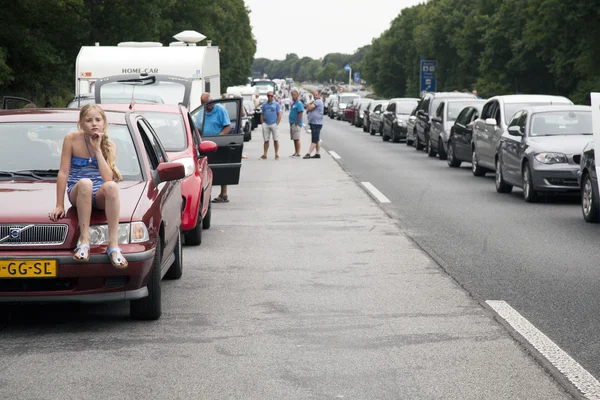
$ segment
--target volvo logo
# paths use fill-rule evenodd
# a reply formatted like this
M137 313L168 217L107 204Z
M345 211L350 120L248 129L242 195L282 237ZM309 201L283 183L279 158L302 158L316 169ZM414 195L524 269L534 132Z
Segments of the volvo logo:
M14 228L10 230L9 235L11 239L16 239L20 238L21 230L20 228Z

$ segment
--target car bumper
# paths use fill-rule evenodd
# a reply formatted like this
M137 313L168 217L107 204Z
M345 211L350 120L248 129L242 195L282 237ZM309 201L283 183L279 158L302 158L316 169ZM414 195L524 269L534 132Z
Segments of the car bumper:
M33 256L15 256L0 255L0 260L27 260L50 259L57 261L57 276L45 278L0 278L0 303L17 302L104 302L139 299L148 295L146 284L153 263L155 250L151 249L145 251L133 253L123 253L128 262L128 267L123 269L116 269L110 262L106 254L91 254L89 262L77 262L73 260L72 253L62 254L37 254Z
M579 166L577 165L568 166L560 165L548 165L542 164L536 161L532 170L532 177L534 186L536 191L553 192L580 192L580 187L578 181L578 176Z

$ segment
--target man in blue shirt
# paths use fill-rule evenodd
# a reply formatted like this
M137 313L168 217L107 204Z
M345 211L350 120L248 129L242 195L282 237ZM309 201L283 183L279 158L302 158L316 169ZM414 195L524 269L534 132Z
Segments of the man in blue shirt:
M206 106L206 113L199 112L195 124L198 129L204 129L201 133L202 136L212 136L225 135L229 134L232 128L228 112L222 104L211 104ZM227 185L221 185L221 193L211 202L216 203L227 203L229 202L227 190ZM201 104L205 104L211 101L210 93L202 93L201 100ZM202 124L204 118L204 127Z
M312 139L309 151L304 157L304 159L316 158L320 158L320 133L322 128L323 122L324 107L323 102L318 91L314 91L313 95L315 100L310 104L307 107L308 120L311 130ZM316 154L311 157L311 153L316 149Z
M290 138L294 141L295 153L290 157L297 158L301 157L300 153L301 147L300 140L300 136L302 129L302 120L304 111L304 107L303 103L299 99L299 93L297 88L293 88L291 93L293 103L291 107L289 115L290 131Z
M275 155L275 159L279 160L278 150L279 152L279 145L278 141L279 137L278 132L278 126L280 122L282 114L279 102L275 101L273 92L269 91L267 94L268 101L263 103L262 104L261 120L264 142L264 152L260 159L266 159L268 151L270 138L271 134L273 136Z

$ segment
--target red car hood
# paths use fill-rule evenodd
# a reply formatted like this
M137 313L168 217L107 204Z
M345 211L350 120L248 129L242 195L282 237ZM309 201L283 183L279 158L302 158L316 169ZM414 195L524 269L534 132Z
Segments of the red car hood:
M0 223L6 224L15 223L49 223L48 214L54 209L56 201L56 181L0 181L0 195L2 199L2 207L0 207ZM133 182L129 181L119 183L121 205L120 210L120 222L130 221L136 207L146 187L146 182L140 181ZM76 220L76 210L71 205L66 195L64 203L67 216L61 222L69 222L68 220ZM106 219L103 211L93 210L91 224L105 223Z

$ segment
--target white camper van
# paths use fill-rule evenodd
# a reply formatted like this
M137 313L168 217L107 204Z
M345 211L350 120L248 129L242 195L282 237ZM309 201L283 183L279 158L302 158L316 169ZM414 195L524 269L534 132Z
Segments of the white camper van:
M189 104L184 104L190 111L200 106L200 97L203 92L210 92L213 99L221 98L219 49L208 41L206 46L196 46L207 37L195 31L184 31L173 37L178 41L166 46L153 42L123 42L115 46L82 46L76 60L76 99L93 102L96 83L99 79L117 76L122 79L124 75L133 78L138 78L142 75L161 75L187 79L191 80L191 90L188 94ZM143 93L146 98L140 98L141 102L178 103L183 101L183 91L175 85L158 85L154 87L144 87ZM114 92L116 96L131 96L132 84L121 87L114 82L104 87Z

